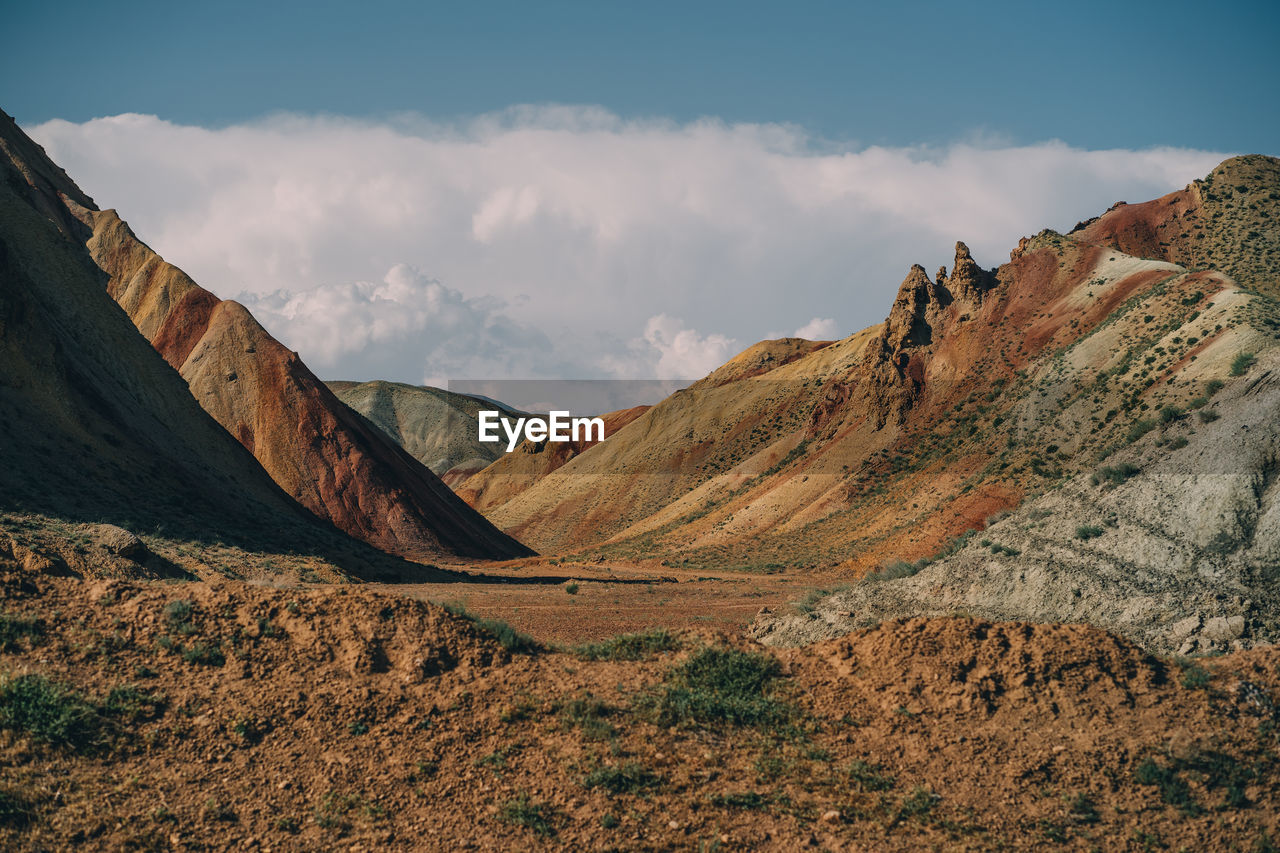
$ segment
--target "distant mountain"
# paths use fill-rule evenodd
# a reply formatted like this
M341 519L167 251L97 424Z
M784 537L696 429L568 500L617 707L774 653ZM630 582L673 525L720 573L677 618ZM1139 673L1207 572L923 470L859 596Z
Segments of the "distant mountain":
M483 513L502 505L598 443L594 440L582 440L565 442L533 441L524 440L510 453L500 451L497 460L485 467L470 471L464 466L458 466L445 477L457 476L457 482L452 484L459 496ZM650 406L640 405L602 415L606 440L647 411Z
M478 441L478 412L483 409L500 411L506 416L514 416L514 410L497 403L436 388L376 380L367 382L330 381L326 384L338 398L378 427L424 465L441 477L459 466L472 471L479 470L503 455L503 445Z
M94 263L107 275L103 285L152 345L187 382L200 405L249 450L284 491L323 520L385 551L412 558L434 558L446 553L475 558L507 558L530 554L528 549L501 532L455 496L434 474L344 404L291 352L270 336L241 304L218 299L144 245L112 210L101 211L6 115L0 116L0 133L13 168L20 174L36 207L86 243Z

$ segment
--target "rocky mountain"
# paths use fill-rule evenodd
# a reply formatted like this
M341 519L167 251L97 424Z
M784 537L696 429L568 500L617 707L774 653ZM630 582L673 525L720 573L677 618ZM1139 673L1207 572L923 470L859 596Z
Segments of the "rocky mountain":
M1227 160L1205 179L1150 203L1116 206L1101 217L1078 226L1068 238L1106 251L1125 249L1201 267L1188 275L1207 285L1186 294L1178 303L1197 309L1177 326L1151 297L1113 312L1109 330L1080 340L1043 368L1041 388L1081 386L1093 351L1105 346L1113 356L1093 373L1095 389L1129 373L1140 354L1150 371L1132 397L1140 414L1119 444L1088 449L1093 471L1079 472L958 544L934 563L898 564L864 582L807 604L804 614L768 614L758 620L753 633L766 642L788 644L841 635L852 626L904 614L965 612L1052 621L1088 621L1117 630L1160 652L1186 654L1222 651L1280 637L1280 487L1280 349L1276 343L1280 319L1273 296L1280 277L1279 232L1273 217L1280 213L1280 161L1257 156ZM1117 331L1140 314L1145 327L1163 323L1161 336L1141 351L1123 345L1138 338ZM1190 387L1196 395L1182 406L1158 394Z
M451 486L503 456L503 447L493 443L483 443L478 440L478 412L483 409L500 411L507 417L517 416L514 411L489 401L436 388L377 380L366 382L331 381L326 384L338 398L378 427L408 452Z
M500 451L497 459L490 465L470 471L461 465L446 476L446 482L452 477L459 478L454 487L458 495L479 511L486 512L504 503L558 469L599 442L585 439L565 442L533 441L525 440L510 453ZM642 405L602 414L606 439L643 414L650 407Z
M613 436L489 511L500 525L541 549L573 549L615 557L664 559L668 564L774 570L810 565L838 566L853 577L891 565L915 567L962 548L960 537L1010 510L1061 513L1060 530L1088 567L1091 551L1107 548L1110 530L1199 518L1195 535L1149 529L1179 556L1176 571L1203 576L1183 608L1203 624L1263 605L1251 595L1275 557L1269 531L1274 410L1267 388L1280 330L1280 309L1271 295L1277 268L1275 216L1280 216L1280 172L1274 159L1251 157L1229 160L1187 190L1145 205L1121 205L1066 236L1048 230L1024 240L996 270L981 267L961 242L950 272L911 268L884 323L828 345L765 342L653 408ZM1161 604L1146 615L1117 616L1114 625L1155 645L1179 647L1164 630L1182 578L1174 573L1151 582ZM1169 513L1170 492L1157 488L1143 507L1090 484L1095 477L1108 484L1132 467L1130 490L1190 478L1183 515ZM1069 618L1090 610L1084 587L1077 608L991 610L1024 618ZM992 539L983 558L1020 566L1018 544ZM1228 472L1218 460L1239 443L1231 431L1261 436ZM1086 508L1046 510L1074 490L1097 499ZM1097 526L1109 532L1093 540L1076 537L1076 529ZM1116 552L1116 573L1131 559ZM981 554L980 537L964 553Z
M455 496L432 472L345 405L290 351L269 335L241 304L218 299L147 247L112 210L99 210L6 115L0 117L0 134L13 167L37 198L32 203L87 245L92 260L106 275L105 288L165 360L183 376L200 405L249 450L286 493L321 519L382 550L412 558L431 558L449 554L478 558L506 558L529 554L529 550L497 529Z
M58 194L83 207L92 202L25 137L10 127L0 134L0 430L0 556L15 559L31 571L138 576L218 574L209 564L215 554L244 574L259 575L287 565L316 578L394 573L400 564L342 535L285 495L250 454L197 405L181 376L144 340L106 291L107 279L84 248L89 230L70 214Z

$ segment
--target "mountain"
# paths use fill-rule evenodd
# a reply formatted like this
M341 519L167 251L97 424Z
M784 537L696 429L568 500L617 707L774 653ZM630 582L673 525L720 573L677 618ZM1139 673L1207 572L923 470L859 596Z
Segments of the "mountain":
M508 501L599 442L583 438L575 441L557 442L524 440L510 453L500 452L496 461L485 467L468 472L461 466L450 473L461 475L454 487L459 497L481 512L486 512ZM649 410L647 404L602 414L606 439Z
M35 195L38 208L85 242L94 263L106 274L105 288L165 360L182 375L199 404L250 451L285 492L321 519L382 550L408 558L427 559L449 554L473 558L508 558L530 554L529 550L497 529L455 496L434 474L339 400L293 353L271 337L242 305L213 296L139 240L113 210L99 210L6 114L0 117L0 134L13 165Z
M896 561L911 563L945 553L962 533L983 528L988 519L1127 459L1129 450L1192 458L1191 431L1219 434L1229 422L1211 418L1265 374L1280 331L1280 313L1268 287L1276 280L1277 160L1250 156L1226 161L1205 180L1162 202L1120 206L1068 236L1046 230L1022 241L1003 266L982 268L960 242L950 272L911 267L884 323L830 344L760 343L701 381L658 404L608 439L487 512L495 522L540 550L576 550L623 559L663 558L667 564L772 570L811 565L838 567L854 577ZM1169 226L1179 207L1166 200L1196 195L1206 200L1191 225ZM1129 218L1158 229L1153 243L1120 222L1131 208L1165 213ZM1161 255L1154 259L1127 254L1121 247Z
M451 485L449 473L453 468L471 472L479 470L503 455L503 445L478 441L478 411L497 410L507 417L515 416L514 410L485 400L436 388L377 380L366 382L329 381L327 385L339 399L373 423L420 462Z
M11 127L0 135L0 411L0 556L17 559L29 570L136 576L229 574L276 575L276 568L291 568L317 578L395 573L405 566L337 532L282 493L254 458L196 403L184 381L141 336L106 291L106 278L84 247L89 231L57 200L60 193L79 206L92 204L29 140Z
M965 612L997 619L997 613L1045 621L1088 621L1120 632L1163 653L1209 653L1274 641L1280 634L1280 460L1280 311L1274 298L1280 278L1280 160L1252 155L1225 161L1205 179L1152 202L1116 205L1104 215L1079 225L1067 239L1094 250L1139 252L1199 268L1136 294L1108 316L1108 326L1065 347L1040 372L1041 408L1065 411L1058 398L1082 388L1095 393L1136 373L1141 383L1127 383L1129 409L1138 413L1119 443L1083 442L1091 470L1074 473L930 562L897 565L845 590L809 602L805 614L764 614L753 628L754 637L774 644L794 644L843 635L850 627L904 614Z

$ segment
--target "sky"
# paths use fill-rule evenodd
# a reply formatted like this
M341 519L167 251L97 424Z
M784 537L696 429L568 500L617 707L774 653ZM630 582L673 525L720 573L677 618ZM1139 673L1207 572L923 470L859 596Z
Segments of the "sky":
M10 37L0 55L0 103L102 207L116 207L143 240L221 297L239 299L323 377L439 383L458 378L694 378L760 338L788 335L834 339L882 320L910 264L949 265L955 240L965 240L982 266L996 266L1021 237L1049 226L1063 231L1119 200L1140 201L1181 187L1233 152L1280 154L1280 80L1273 57L1280 7L1259 3L788 3L373 3L175 4L31 4L5 13Z

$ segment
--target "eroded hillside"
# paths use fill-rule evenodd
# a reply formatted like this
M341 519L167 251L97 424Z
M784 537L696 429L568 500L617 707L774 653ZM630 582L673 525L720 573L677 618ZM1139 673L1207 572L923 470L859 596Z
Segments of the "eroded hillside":
M480 558L503 558L526 555L530 551L497 529L459 499L425 467L337 399L293 353L268 334L242 305L218 299L148 248L112 210L100 211L8 116L0 113L0 134L11 170L25 185L34 205L70 237L86 243L94 263L107 275L103 285L167 362L183 376L200 405L250 452L286 493L321 519L378 548L402 556L428 558L451 554Z
M1193 270L1047 231L1025 241L998 270L984 270L960 244L952 270L932 276L915 266L903 283L886 324L799 354L785 342L766 342L741 355L753 370L723 369L659 404L609 439L491 511L496 522L540 549L590 549L611 557L661 557L676 565L777 567L836 564L864 572L894 560L915 560L937 554L957 535L984 526L986 519L1091 471L1155 422L1202 407L1220 386L1247 381L1232 371L1238 357L1260 358L1276 346L1280 317L1275 301L1215 270Z

